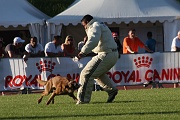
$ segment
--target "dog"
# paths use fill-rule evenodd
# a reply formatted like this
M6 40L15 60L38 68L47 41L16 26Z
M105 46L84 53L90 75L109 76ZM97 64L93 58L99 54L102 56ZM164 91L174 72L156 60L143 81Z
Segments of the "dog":
M41 95L41 96L38 100L38 104L42 101L43 97L49 95L51 93L52 93L47 102L46 105L49 105L52 100L52 104L54 104L54 97L58 95L68 95L74 99L76 102L77 100L77 99L74 95L74 91L78 89L80 86L77 82L71 79L65 78L67 77L56 76L47 81L42 80L38 79L37 78L37 82L41 85L44 85L45 87L44 91Z

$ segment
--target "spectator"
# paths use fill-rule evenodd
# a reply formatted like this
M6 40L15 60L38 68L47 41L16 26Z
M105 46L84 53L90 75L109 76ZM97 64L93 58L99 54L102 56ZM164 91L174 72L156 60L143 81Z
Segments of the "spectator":
M85 44L88 39L88 38L89 37L85 36L82 42L81 40L78 44L78 51L81 51L82 48Z
M90 102L91 98L94 80L108 93L108 97L107 102L111 102L116 98L114 97L118 94L118 90L116 87L112 82L106 73L115 65L118 59L118 55L117 46L108 27L103 23L98 21L95 19L90 15L86 15L82 18L81 22L84 27L88 37L88 39L86 43L83 47L78 55L78 59L80 59L84 57L93 50L93 52L98 53L96 56L92 57L92 58L86 65L81 72L79 82L81 86L80 86L78 90L77 97L78 100L76 104L85 104Z
M152 32L148 32L147 34L147 38L148 38L146 42L146 46L152 51L155 52L156 40L154 39L152 39ZM149 51L146 50L145 52L147 53Z
M123 43L123 54L134 53L138 53L138 47L139 47L143 48L149 52L154 52L152 51L146 46L145 45L136 35L135 37L135 29L130 29L128 33L128 37L125 37Z
M179 52L180 50L180 31L178 31L177 36L173 39L171 47L171 51L175 52ZM180 85L178 83L174 83L174 88L176 88Z
M78 44L78 49L80 52L83 46L84 46L88 39L88 38L89 37L85 36L83 41L80 41ZM89 53L85 56L93 56L98 55L96 53L92 52Z
M123 52L123 48L119 40L118 34L116 32L112 32L112 35L117 45L117 47L119 54L122 54Z
M31 37L30 42L30 43L25 46L25 49L28 54L26 58L31 57L44 57L44 50L41 44L37 43L37 37Z
M5 57L6 57L5 49L3 45L4 44L3 39L4 38L0 37L0 58Z
M23 40L19 37L15 37L13 41L13 44L8 44L5 49L5 51L8 57L11 58L22 58L22 57L24 53L19 50L22 48L23 44L25 41L26 40Z
M173 39L171 47L171 51L179 52L180 50L180 32L179 30L177 36Z
M45 46L45 56L50 57L60 57L64 56L64 54L61 48L62 40L61 36L54 36L54 38L52 42L48 42Z
M64 56L69 57L75 57L78 53L78 52L75 48L73 42L74 44L74 40L72 36L70 35L68 35L65 40L65 43L61 44L63 45L61 46L64 53Z

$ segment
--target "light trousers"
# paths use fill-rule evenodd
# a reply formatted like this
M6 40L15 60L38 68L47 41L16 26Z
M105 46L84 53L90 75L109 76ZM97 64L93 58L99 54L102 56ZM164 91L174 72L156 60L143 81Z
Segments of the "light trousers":
M118 88L114 85L112 80L110 79L106 73L115 65L119 57L119 55L117 51L114 52L107 53L101 52L103 53L98 53L98 55L94 56L87 64L81 72L79 82L81 86L80 87L78 90L77 96L78 100L82 102L89 103L91 99L92 89L93 91L94 79L106 92L110 92Z

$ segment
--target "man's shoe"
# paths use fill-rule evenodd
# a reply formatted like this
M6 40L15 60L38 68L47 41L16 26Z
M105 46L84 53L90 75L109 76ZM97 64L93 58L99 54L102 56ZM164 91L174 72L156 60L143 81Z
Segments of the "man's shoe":
M109 97L108 98L107 103L111 103L115 98L115 97L118 93L118 92L117 88L116 90L111 91L113 92L108 93Z

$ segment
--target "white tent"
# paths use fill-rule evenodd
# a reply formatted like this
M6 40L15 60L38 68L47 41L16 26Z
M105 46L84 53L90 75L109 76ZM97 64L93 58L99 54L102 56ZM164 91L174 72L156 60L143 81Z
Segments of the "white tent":
M99 19L103 22L106 22L109 26L113 25L114 27L116 26L120 27L121 33L124 34L123 28L124 28L130 25L134 27L137 27L137 25L142 26L144 25L144 29L141 29L140 33L148 30L146 30L147 26L144 24L156 23L151 25L158 26L151 29L149 30L151 30L155 33L157 37L156 38L158 39L159 34L163 34L160 38L160 39L164 39L163 43L159 43L162 44L164 43L164 48L162 48L166 51L170 51L170 47L172 39L176 36L177 32L180 28L180 24L179 20L177 20L180 16L180 3L179 3L175 0L159 0L155 1L149 0L77 0L74 5L73 5L61 13L54 17L48 20L49 31L49 35L58 34L60 34L62 25L68 26L72 25L76 25L81 22L80 21L84 15L89 14ZM142 33L145 34L146 37L146 33ZM125 26L121 28L122 27L120 26ZM162 26L162 31L161 29Z
M42 33L42 27L44 24L44 20L49 19L50 17L46 15L32 5L26 0L0 0L0 26L6 29L13 26L14 27L22 26L23 27L29 27L30 33L33 36L35 36L41 39L43 38Z

